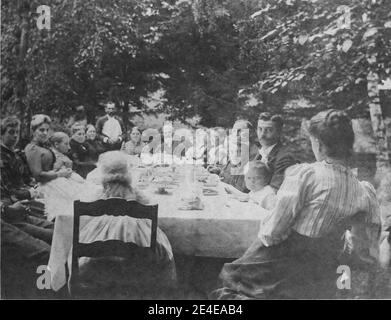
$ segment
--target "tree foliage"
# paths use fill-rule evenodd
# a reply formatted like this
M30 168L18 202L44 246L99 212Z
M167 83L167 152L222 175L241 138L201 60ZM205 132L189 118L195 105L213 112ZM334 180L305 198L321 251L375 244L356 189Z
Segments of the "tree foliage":
M253 119L262 110L282 110L291 99L308 100L314 108L291 108L292 116L307 116L319 109L330 107L348 110L353 116L365 115L368 109L367 86L367 73L373 70L383 80L389 78L391 70L391 2L387 0L142 0L65 0L49 0L46 4L50 6L52 15L51 30L39 30L36 25L38 1L6 0L2 2L2 41L1 58L3 112L15 112L27 119L32 113L43 112L54 115L60 119L67 117L74 106L81 104L86 105L91 120L102 111L99 106L104 100L113 99L122 111L126 123L131 114L127 111L137 109L148 112L145 99L158 90L163 93L162 102L154 111L168 113L174 119L183 120L198 114L201 124L208 126L230 126L235 118L243 116Z

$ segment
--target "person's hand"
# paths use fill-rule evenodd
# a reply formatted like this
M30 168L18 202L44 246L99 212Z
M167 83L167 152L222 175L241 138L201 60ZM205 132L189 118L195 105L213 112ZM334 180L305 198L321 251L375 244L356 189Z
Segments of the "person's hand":
M233 193L231 188L229 186L225 186L224 188L227 194L232 194Z
M224 188L227 193L228 194L232 195L238 198L242 196L243 196L247 195L243 193L231 185L225 185Z
M208 172L214 174L220 175L221 171L221 168L218 167L213 165L211 165L207 167Z
M57 172L58 177L62 177L69 178L71 176L72 172L73 171L69 168L65 168L67 169L62 169Z
M253 163L255 166L261 166L265 164L261 159L257 159L259 160L254 160Z
M12 221L14 222L19 221L23 221L26 217L28 213L30 210L28 206L27 207L28 200L23 200L25 201L19 201L13 204L8 206L6 212L6 220Z

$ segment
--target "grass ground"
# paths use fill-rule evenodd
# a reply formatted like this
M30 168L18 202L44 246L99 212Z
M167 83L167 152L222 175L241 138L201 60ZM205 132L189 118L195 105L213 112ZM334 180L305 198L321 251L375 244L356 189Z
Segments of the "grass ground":
M200 258L192 258L181 256L177 256L176 261L179 287L174 290L162 291L152 293L131 291L127 290L120 293L115 289L86 296L84 297L88 299L116 299L149 300L153 299L162 300L204 300L208 298L208 294L215 288L218 282L218 276L223 264L229 260L222 259ZM371 273L357 270L353 270L351 274L352 281L350 290L336 290L335 296L330 298L341 299L391 299L391 270L375 270ZM40 291L36 290L12 293L7 297L12 298L33 299L70 299L65 288L57 293L48 290ZM2 299L7 298L4 291L2 291Z

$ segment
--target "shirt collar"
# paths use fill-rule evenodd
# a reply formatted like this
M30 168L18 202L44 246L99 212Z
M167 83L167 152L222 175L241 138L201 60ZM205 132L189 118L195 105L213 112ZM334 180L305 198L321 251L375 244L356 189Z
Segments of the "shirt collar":
M266 147L261 147L261 149L259 149L259 153L262 157L263 159L267 159L269 155L272 150L277 144L277 143L270 146Z

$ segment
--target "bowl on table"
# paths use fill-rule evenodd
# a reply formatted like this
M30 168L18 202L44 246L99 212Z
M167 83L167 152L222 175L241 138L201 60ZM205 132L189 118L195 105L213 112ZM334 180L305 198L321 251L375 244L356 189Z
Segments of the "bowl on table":
M157 177L153 178L152 183L155 187L156 189L156 193L161 194L171 194L173 190L177 185L177 184L171 176L163 176L161 177Z

